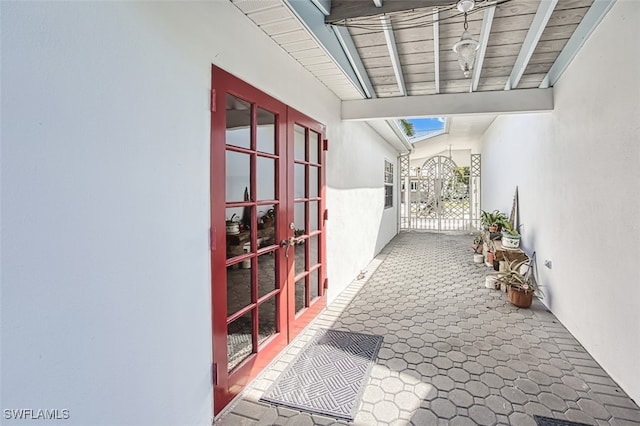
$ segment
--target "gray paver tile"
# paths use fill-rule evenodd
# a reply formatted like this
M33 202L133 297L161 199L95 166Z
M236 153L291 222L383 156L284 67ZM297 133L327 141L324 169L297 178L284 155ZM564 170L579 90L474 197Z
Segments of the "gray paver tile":
M622 420L633 421L640 423L640 409L633 409L608 405L607 408L610 413L618 420Z
M486 406L478 405L473 405L469 410L469 416L476 424L481 425L494 425L497 421L496 414Z
M513 410L511 403L501 396L493 395L488 396L485 401L487 407L491 409L495 414L509 415Z
M498 424L522 426L534 425L533 414L601 425L639 425L640 410L544 306L537 301L530 310L511 307L503 293L483 288L487 268L475 266L468 258L469 236L402 233L391 242L371 264L364 280L356 280L283 352L282 356L247 389L242 400L232 406L215 424L250 424L348 424L325 416L312 415L280 407L265 406L256 402L320 326L383 335L384 341L377 363L372 369L353 425L435 425Z
M411 418L411 424L416 426L433 425L437 424L438 420L437 416L430 410L423 408L421 408L416 410Z
M474 399L472 395L466 391L461 389L455 389L448 394L448 399L452 402L459 407L468 408L473 405Z
M590 399L580 399L577 403L580 409L590 416L596 419L608 420L611 416L607 409L601 404L597 402Z
M455 384L453 380L447 376L441 375L437 375L432 378L431 383L439 390L446 391L450 391L455 388Z
M577 401L579 398L577 393L575 390L564 384L553 383L550 387L552 393L560 397L566 401Z
M483 398L489 395L489 387L483 383L476 380L472 380L472 381L465 383L464 388L472 395L479 398Z
M508 401L515 404L525 404L528 400L527 395L519 389L513 386L508 387L504 387L500 389L501 395Z
M538 426L532 416L522 413L514 413L509 416L509 421L511 425L526 426Z
M373 415L378 422L390 423L392 421L397 419L399 415L399 409L394 403L387 401L383 401L376 404L373 409Z
M540 391L538 384L531 380L527 378L520 378L516 379L514 383L517 388L528 394L538 394Z
M443 398L438 398L431 401L430 406L431 410L439 417L443 419L449 419L456 415L456 408L452 402L447 399Z
M565 401L559 397L555 395L550 393L543 392L538 395L539 402L544 405L550 409L556 411L564 412L568 408Z
M457 416L453 418L452 418L449 423L450 426L472 426L476 425L476 423L468 417L464 416Z

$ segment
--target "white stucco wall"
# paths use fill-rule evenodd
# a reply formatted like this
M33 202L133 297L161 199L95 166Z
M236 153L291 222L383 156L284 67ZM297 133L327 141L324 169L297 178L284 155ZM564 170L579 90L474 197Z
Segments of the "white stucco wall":
M387 144L370 144L378 136L370 127L351 122L345 122L330 144L327 160L331 172L327 177L327 191L329 210L329 220L327 224L329 261L328 265L329 289L329 301L333 300L344 286L356 277L397 232L397 220L399 195L397 190L394 194L394 207L384 209L384 189L383 185L385 160L394 164L394 183L399 180L397 153ZM332 255L346 257L340 262L331 260Z
M209 96L212 62L327 125L331 148L328 155L328 207L330 211L328 257L331 299L343 288L396 231L395 208L383 212L383 158L395 159L395 154L365 123L342 124L339 119L340 101L278 47L229 2L0 2L2 18L1 227L2 352L0 408L69 409L69 425L167 425L208 424L212 419L210 269L208 243L209 215Z
M555 110L548 114L500 117L485 134L483 148L483 208L509 211L515 186L519 185L521 221L523 225L523 243L528 252L536 250L541 281L547 296L543 301L604 368L635 401L640 401L640 371L637 366L640 343L640 273L638 268L640 227L638 220L640 213L640 144L640 84L640 55L628 55L628 45L619 41L633 38L640 26L640 2L622 0L617 2L587 42L554 88ZM545 259L552 260L552 270L542 266Z

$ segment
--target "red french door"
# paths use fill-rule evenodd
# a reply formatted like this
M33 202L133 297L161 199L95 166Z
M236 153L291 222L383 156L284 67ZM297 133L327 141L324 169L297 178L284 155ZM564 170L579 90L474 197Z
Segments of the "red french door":
M287 125L288 155L288 171L289 215L292 219L288 226L295 230L292 248L295 252L294 256L288 255L288 283L293 283L288 294L288 322L290 335L296 336L324 307L327 301L324 295L326 281L324 223L326 211L324 202L325 180L324 171L324 126L291 108L288 108Z
M325 305L324 289L326 280L324 216L324 127L230 74L214 66L212 72L211 191L211 236L214 409L216 414L289 343Z

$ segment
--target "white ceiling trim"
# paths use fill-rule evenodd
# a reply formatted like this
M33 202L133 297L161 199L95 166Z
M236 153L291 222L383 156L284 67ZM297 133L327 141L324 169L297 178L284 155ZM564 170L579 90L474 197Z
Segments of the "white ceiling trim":
M495 4L485 9L479 41L480 45L477 55L477 60L472 73L472 80L470 88L471 93L477 90L485 56L494 16L495 12Z
M445 94L382 98L362 100L350 100L342 102L342 120L359 120L392 119L420 117L470 115L523 113L538 112L548 112L553 110L553 88L546 89L523 89L515 91L501 91Z
M434 52L434 58L435 80L435 94L440 94L440 61L439 48L440 50L439 41L440 36L439 33L439 14L438 9L433 9L433 30Z
M311 0L316 6L325 16L330 14L331 8L331 0Z
M539 5L538 9L523 43L522 47L515 63L511 74L505 86L505 90L515 89L521 79L535 49L557 4L558 0L542 0Z
M347 27L331 25L341 45L365 92L367 98L376 98L377 96L360 56L349 32Z
M554 85L566 69L585 42L617 0L595 0L568 41L560 54L546 75L539 87L546 88Z
M342 47L335 34L324 22L325 14L310 1L283 0L285 5L289 8L306 29L319 46L333 61L340 69L348 80L360 94L363 98L367 97Z
M397 83L401 96L406 96L407 93L403 74L400 62L392 26L390 18L386 16L380 17L386 42Z

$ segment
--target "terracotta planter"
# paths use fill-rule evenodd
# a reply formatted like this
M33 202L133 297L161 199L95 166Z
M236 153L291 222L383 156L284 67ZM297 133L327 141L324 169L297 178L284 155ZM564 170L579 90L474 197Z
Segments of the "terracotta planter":
M533 297L533 291L526 291L510 287L509 286L508 291L508 299L511 304L520 308L528 308L531 306Z
M487 266L493 266L493 262L495 258L495 253L490 251L488 251L485 257Z
M497 232L498 228L497 226L489 226L488 229L490 233L494 233Z

